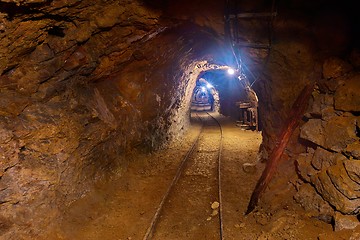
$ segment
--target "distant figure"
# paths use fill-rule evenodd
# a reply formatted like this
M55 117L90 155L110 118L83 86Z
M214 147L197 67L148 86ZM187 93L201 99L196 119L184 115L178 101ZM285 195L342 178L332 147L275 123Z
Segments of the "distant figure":
M208 99L210 106L211 104L211 109L209 110L214 111L214 98L211 92L209 92L208 95Z
M250 121L252 126L255 126L257 131L258 129L258 115L257 111L258 103L258 99L256 94L255 91L248 86L246 86L245 89L250 105L251 106L247 109L250 113L251 117Z

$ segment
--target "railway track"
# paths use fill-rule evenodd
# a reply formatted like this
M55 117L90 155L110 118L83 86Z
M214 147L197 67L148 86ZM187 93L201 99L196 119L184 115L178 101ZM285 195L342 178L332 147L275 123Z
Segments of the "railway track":
M223 214L221 184L221 161L223 132L220 123L209 113L196 114L202 120L202 127L196 139L182 160L172 181L158 206L150 224L142 240L159 239L159 240L168 239L177 240L184 239L205 239L209 240L216 239L224 239L223 232Z

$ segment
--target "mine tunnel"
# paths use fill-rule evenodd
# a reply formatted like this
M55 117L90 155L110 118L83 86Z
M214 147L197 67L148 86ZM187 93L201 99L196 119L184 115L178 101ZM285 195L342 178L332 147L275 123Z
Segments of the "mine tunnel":
M0 0L0 240L31 239L208 239L360 239L360 26L358 10L355 1L239 0L180 0L176 1L164 0L95 0L91 1L69 0Z

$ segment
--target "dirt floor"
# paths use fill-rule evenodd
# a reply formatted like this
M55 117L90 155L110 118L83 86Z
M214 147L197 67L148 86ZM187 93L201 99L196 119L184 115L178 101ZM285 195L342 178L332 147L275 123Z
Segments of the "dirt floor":
M46 239L87 240L134 240L143 239L158 206L163 196L172 180L181 161L201 129L200 121L193 121L192 127L180 142L175 143L167 149L150 154L143 154L137 153L129 156L129 162L125 170L121 170L115 179L103 186L99 186L95 192L73 203L59 223L58 228ZM223 140L222 187L224 239L238 240L307 239L317 239L321 240L334 239L360 239L359 230L355 231L346 230L335 233L331 225L318 219L309 217L291 198L278 200L282 202L286 202L286 206L274 209L269 206L260 206L246 217L244 214L252 192L259 177L264 167L264 163L258 162L258 151L261 140L261 133L248 130L243 130L236 126L235 122L228 118L217 116L223 127L224 136ZM190 191L184 192L184 181L179 180L176 187L177 195L173 195L169 202L175 206L171 213L164 211L161 218L171 214L176 217L161 223L158 227L160 234L154 234L154 239L188 239L205 240L218 239L218 218L211 207L212 203L219 200L211 188L209 180L205 185L198 185L197 195L188 195L187 199L198 198L205 199L202 207L191 204L183 198ZM197 230L196 237L189 235L184 229ZM243 166L246 163L254 164L244 171ZM189 174L188 170L186 182L197 174ZM193 218L195 212L199 222L195 224ZM206 168L199 167L198 172ZM215 164L210 159L208 164ZM217 147L217 141L212 142ZM204 198L200 195L210 195ZM213 152L208 148L206 152Z

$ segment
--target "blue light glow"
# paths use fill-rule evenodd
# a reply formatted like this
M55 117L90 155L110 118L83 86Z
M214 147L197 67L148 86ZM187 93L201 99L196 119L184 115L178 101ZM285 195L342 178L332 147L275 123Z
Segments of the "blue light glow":
M228 74L233 75L235 72L235 70L231 68L230 68L227 70Z

